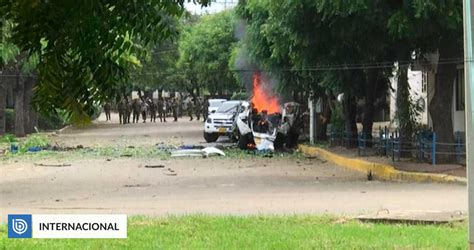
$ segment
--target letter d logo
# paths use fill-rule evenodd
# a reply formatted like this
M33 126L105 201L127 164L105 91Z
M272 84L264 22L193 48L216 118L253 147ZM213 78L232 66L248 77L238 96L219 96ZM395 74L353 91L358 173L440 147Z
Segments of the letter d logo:
M13 215L8 215L8 237L11 238L31 238L32 236L32 218L31 214L11 214Z

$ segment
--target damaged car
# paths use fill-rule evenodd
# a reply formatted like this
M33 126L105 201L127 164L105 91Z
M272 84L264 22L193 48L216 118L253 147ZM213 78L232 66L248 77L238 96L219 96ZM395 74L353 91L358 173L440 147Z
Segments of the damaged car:
M251 104L236 117L236 130L238 141L238 146L240 149L275 150L286 148L293 148L297 146L297 142L303 126L303 118L302 105L295 102L288 102L283 105L281 113L276 113L268 114L266 110L262 110L260 111L255 108Z

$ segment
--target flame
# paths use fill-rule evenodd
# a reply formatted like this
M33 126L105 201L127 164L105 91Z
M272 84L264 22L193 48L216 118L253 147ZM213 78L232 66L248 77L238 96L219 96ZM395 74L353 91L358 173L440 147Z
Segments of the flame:
M258 112L262 112L263 110L267 110L268 114L279 113L281 112L280 105L277 97L272 95L269 91L264 88L265 81L263 82L259 73L258 72L253 74L253 95L251 100L254 106L258 111Z

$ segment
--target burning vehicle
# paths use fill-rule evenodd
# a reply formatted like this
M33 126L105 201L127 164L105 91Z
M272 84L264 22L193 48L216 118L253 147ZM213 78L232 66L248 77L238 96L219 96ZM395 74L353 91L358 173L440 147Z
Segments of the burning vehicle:
M302 125L302 118L301 105L295 102L288 102L283 105L283 112L268 114L267 110L258 111L251 103L248 108L238 115L236 122L238 142L238 147L241 149L247 149L268 150L272 151L276 149L288 148L292 148L296 146Z
M300 131L303 125L302 112L302 106L295 102L288 102L281 106L276 96L272 96L268 93L272 93L262 84L259 74L255 74L253 84L253 95L250 103L236 118L235 124L238 141L238 148L243 149L272 150L286 148L292 148L296 146Z

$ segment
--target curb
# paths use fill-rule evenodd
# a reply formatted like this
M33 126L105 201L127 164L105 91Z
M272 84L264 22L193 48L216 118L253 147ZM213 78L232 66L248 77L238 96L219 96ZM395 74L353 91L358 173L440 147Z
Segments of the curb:
M395 169L393 166L387 164L370 162L364 160L345 157L321 148L304 145L300 145L299 150L307 155L319 157L337 165L345 168L367 173L371 172L373 177L376 179L390 181L426 182L458 184L467 185L467 178L453 176L442 174L420 173L403 171Z

